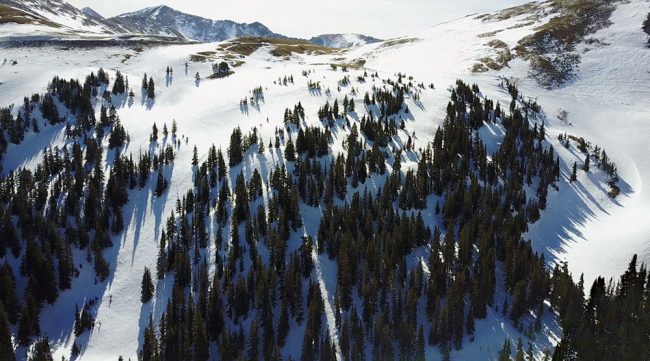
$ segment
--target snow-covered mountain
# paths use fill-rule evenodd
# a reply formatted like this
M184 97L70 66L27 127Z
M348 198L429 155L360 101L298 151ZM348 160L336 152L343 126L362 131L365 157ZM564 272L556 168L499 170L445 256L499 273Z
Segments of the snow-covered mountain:
M44 38L55 36L69 37L73 36L90 37L100 35L112 35L120 32L114 24L105 21L100 17L89 15L66 2L62 0L3 0L0 4L7 15L5 20L0 23L0 37L21 37Z
M119 25L122 31L132 33L172 36L203 42L221 41L244 36L280 38L284 36L275 33L259 22L249 24L243 23L238 23L228 20L213 20L194 15L186 14L164 5L142 9L138 11L119 15L109 19Z
M0 38L29 40L30 39L91 39L99 37L127 39L135 36L138 40L142 35L152 37L174 38L184 41L213 42L245 36L284 38L284 36L274 33L258 21L250 24L238 23L228 20L213 20L183 13L163 5L144 9L110 18L105 18L94 10L87 7L80 10L63 0L3 0L0 6L5 6L7 11L12 11L0 25Z
M0 201L34 197L47 211L26 215L21 207L2 209L2 233L45 213L49 231L31 232L31 238L49 236L45 255L32 251L31 261L62 259L42 272L58 280L56 269L68 259L75 275L53 300L20 311L39 315L41 335L48 337L55 359L98 360L134 359L158 331L147 328L173 313L173 335L214 335L217 323L224 333L210 340L210 359L255 357L258 345L269 343L278 359L301 359L305 345L333 351L330 359L344 360L344 349L356 359L403 352L416 337L400 337L419 328L426 360L445 360L440 339L453 326L460 334L460 347L446 346L452 360L497 360L505 338L529 348L534 360L546 359L563 336L563 312L549 305L566 296L566 283L533 309L514 324L510 312L521 299L535 300L533 278L549 284L551 279L525 274L531 265L522 258L494 255L494 248L538 205L542 160L550 153L558 166L558 180L547 188L546 207L515 237L523 251L529 246L550 270L565 261L576 282L583 273L586 291L598 276L614 279L624 273L633 254L639 254L638 262L650 262L650 186L648 99L650 52L642 25L650 11L647 1L605 2L583 0L535 2L490 14L474 15L441 24L410 36L337 50L293 41L269 41L256 38L212 44L196 43L149 47L118 46L70 49L56 46L1 48L5 62L0 64L0 107L16 105L0 114L7 147L1 162L1 178L22 167L54 174L28 192L13 193L8 181ZM446 143L437 132L455 111L479 122L473 130L463 124L448 133L467 134L452 146L458 149L438 163L453 164L460 173L476 167L467 157L491 165L510 153L501 151L511 127L493 113L510 114L518 107L525 110L526 122L538 134L514 160L519 181L497 181L485 198L474 195L486 187L485 175L466 179L473 189L451 184L457 207L447 207L450 198L428 193L420 210L400 205L410 199L406 191L428 187L419 181L427 146ZM98 29L156 34L207 41L215 34L235 34L243 30L232 24L217 27L209 20L174 14L174 9L152 8L102 21L88 9L81 14L62 6L63 18L21 7L20 14L30 26L66 31L85 33L84 27L67 19L95 19ZM63 85L46 108L36 100L23 109L24 95L53 94L52 77L83 80L103 66L107 83L94 82L88 117L79 119L80 103L56 99L73 93ZM127 183L139 183L126 192L126 204L101 207L102 246L97 245L97 231L87 231L82 221L63 229L61 222L94 213L82 204L93 187L105 187L107 195ZM24 275L25 246L14 255L2 238L0 263L12 271L20 303L32 280ZM143 267L156 271L167 248L174 251L176 265L155 278L153 299L141 303ZM496 291L484 317L474 318L472 305L486 286L477 280L491 261ZM511 197L526 208L514 216L508 207L470 219L478 197L494 204ZM63 177L55 168L65 146L67 159L81 153L100 158L96 167L81 159L73 177ZM307 130L311 138L328 132L323 156L293 162L297 148L319 148L304 141ZM237 127L245 147L240 162L216 167L216 148L228 156ZM148 153L157 164L148 177L127 177L115 170L119 154L130 173ZM444 242L406 246L423 233L408 223L421 215L424 226L441 231ZM407 89L393 117L374 124L391 105L380 99L395 99L395 89ZM616 165L615 178L600 168L603 159L587 158L602 148ZM365 217L322 221L331 212L368 211ZM459 96L457 78L465 81L472 103L451 105ZM120 71L134 93L110 93ZM129 134L122 147L109 147L118 124ZM292 287L270 289L290 268ZM19 360L35 351L10 339ZM92 321L89 328L77 328L79 306ZM514 184L524 193L495 197L504 187ZM394 208L399 210L380 226L372 218ZM8 327L12 335L33 331L18 321ZM352 284L349 310L342 306L342 289ZM97 259L106 261L107 279L96 277ZM43 109L58 109L58 123L46 121ZM391 181L395 200L382 196L373 200ZM344 114L331 120L322 115L332 105ZM250 191L250 202L221 201ZM198 300L196 308L170 306L188 299ZM139 84L146 72L154 99ZM454 270L461 261L476 257L471 268ZM515 270L525 275L514 286L507 279ZM446 216L462 213L455 232ZM230 222L245 205L244 217L256 221ZM283 345L274 345L279 329L287 331ZM432 187L456 174L440 172ZM64 191L73 184L80 189L77 199ZM288 221L286 209L299 214L301 222ZM485 105L485 112L465 112L477 103ZM344 36L334 36L328 46L342 45ZM224 62L228 72L216 74L214 65ZM189 287L176 288L182 272ZM348 250L335 254L325 249L343 246ZM524 154L544 149L534 161ZM324 200L315 189L335 199L328 205ZM31 176L20 175L18 183L33 181ZM191 325L183 314L199 315ZM453 292L459 307L448 307ZM492 221L500 231L482 227ZM471 151L462 151L470 144L481 144ZM158 193L158 179L168 186ZM303 342L310 333L318 342ZM297 198L298 206L282 208ZM486 172L503 173L489 165ZM23 121L8 121L20 113ZM209 316L208 332L201 324ZM120 217L108 216L116 207ZM499 235L483 239L486 231ZM258 217L266 207L269 217ZM395 227L390 234L379 228ZM224 309L218 318L211 311ZM430 277L442 273L443 281Z
M375 43L382 41L382 40L369 36L358 34L349 33L345 34L325 34L310 38L310 42L317 45L334 48L346 48Z
M0 38L29 40L54 38L70 40L88 38L95 38L99 36L127 39L134 36L139 40L141 35L174 38L187 41L206 42L221 41L241 37L288 38L283 35L275 33L259 22L248 23L239 23L228 20L214 20L181 12L165 5L155 6L109 18L103 16L90 7L79 9L62 0L2 0L0 6L6 6L7 11L12 12L5 15L6 20L0 23ZM310 42L316 45L334 48L345 48L378 42L382 40L359 34L325 34L311 38Z

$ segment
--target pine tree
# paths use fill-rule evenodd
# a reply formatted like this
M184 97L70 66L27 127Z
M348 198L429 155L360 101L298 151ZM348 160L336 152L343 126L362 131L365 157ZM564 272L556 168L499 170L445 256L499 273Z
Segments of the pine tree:
M79 348L76 342L77 341L74 341L71 349L71 353L72 357L78 357L80 353L81 350Z
M156 124L154 121L152 128L152 132L150 136L150 141L153 142L158 140L158 129Z
M248 358L247 356L248 361L257 361L259 358L259 343L258 324L257 319L253 319L249 330L248 351Z
M18 326L17 336L18 344L22 346L26 346L29 345L31 336L40 334L40 329L38 313L38 306L31 293L32 292L27 292L25 303Z
M510 339L506 339L502 348L500 352L499 353L498 361L510 361L511 349Z
M16 360L11 339L12 335L9 326L9 322L5 311L2 302L0 302L0 360L14 361Z
M292 162L296 160L294 144L291 138L289 138L285 148L285 152L284 153L286 160Z
M194 357L193 359L197 361L207 361L209 358L209 352L210 346L206 329L206 323L197 308L194 312L195 316L193 328L193 338L195 346Z
M516 356L516 361L524 361L524 357L525 353L524 354L523 346L521 338L519 338L518 341L516 351L517 351Z
M172 137L176 137L177 133L177 124L174 118L172 121L171 131Z
M48 338L46 337L38 340L35 344L31 356L29 357L29 361L53 361L53 359L50 347Z
M193 149L192 165L194 166L198 166L198 151L196 145L195 145Z
M418 328L418 333L416 345L416 350L415 361L424 361L425 359L425 349L426 345L425 343L423 326L421 324Z
M147 303L152 299L154 291L154 287L151 276L150 270L145 266L141 287L141 303Z
M583 167L583 169L585 172L589 172L590 168L590 155L588 154L587 153Z
M570 178L570 182L573 182L577 180L577 165L575 161L572 168L572 173Z
M150 99L154 99L155 97L155 87L153 78L149 78L148 84L146 88L147 90L147 95Z
M243 161L243 142L241 129L238 127L233 130L233 133L231 134L230 141L228 150L229 166L232 167L237 165Z
M168 182L167 181L164 177L161 170L158 173L155 191L155 196L159 197L163 195L168 186Z
M150 316L148 325L144 331L143 344L142 348L139 353L139 361L160 361L160 350L158 340L154 328L153 319L151 315Z

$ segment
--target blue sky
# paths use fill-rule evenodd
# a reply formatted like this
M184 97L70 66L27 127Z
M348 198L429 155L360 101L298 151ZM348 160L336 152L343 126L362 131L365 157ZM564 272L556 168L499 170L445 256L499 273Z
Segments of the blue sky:
M382 38L389 38L412 34L439 23L461 17L469 14L492 11L528 2L527 0L357 0L329 0L323 1L303 0L162 0L67 0L79 8L88 6L107 17L151 6L164 4L184 12L214 19L228 19L240 22L249 22L260 21L273 31L290 36L307 37L325 33L339 33L350 32L366 34Z

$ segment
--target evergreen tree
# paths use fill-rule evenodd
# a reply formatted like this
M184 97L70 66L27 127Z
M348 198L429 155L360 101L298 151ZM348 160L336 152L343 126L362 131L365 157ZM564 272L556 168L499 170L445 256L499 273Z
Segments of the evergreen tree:
M168 182L167 181L164 177L161 170L158 173L156 185L155 190L155 194L158 198L159 197L163 195L168 186Z
M195 145L193 149L192 165L194 166L198 166L198 151L196 145Z
M577 180L577 165L575 161L572 168L572 173L570 177L570 182L573 182Z
M498 361L510 361L511 349L510 339L506 339L502 348L500 352L499 353Z
M149 80L146 88L147 92L147 97L151 98L149 99L154 99L155 97L155 87L153 78L149 78Z
M11 339L12 335L9 326L9 322L2 302L0 302L0 360L14 361L16 360L14 351Z
M151 276L150 270L145 266L141 287L141 303L147 303L152 299L154 291L154 287Z
M144 331L143 344L142 348L139 353L139 361L160 361L160 350L158 340L155 332L152 315L150 316L148 324Z
M48 338L47 337L38 340L34 345L33 350L30 357L29 356L29 361L53 361L53 359L50 347Z

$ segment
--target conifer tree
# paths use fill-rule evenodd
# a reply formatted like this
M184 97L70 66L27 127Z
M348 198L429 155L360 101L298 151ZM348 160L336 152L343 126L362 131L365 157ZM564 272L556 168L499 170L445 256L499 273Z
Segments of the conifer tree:
M0 302L0 360L14 361L16 360L14 351L11 339L12 335L9 326L9 322L2 302Z
M577 165L575 161L572 168L572 173L570 177L570 182L573 182L577 180Z
M35 344L31 356L29 357L29 361L53 361L53 359L50 347L48 337L39 339Z
M147 326L144 331L143 344L142 348L139 353L139 360L144 361L160 361L160 350L158 340L155 331L152 317L150 314L149 322Z
M163 195L168 186L168 182L167 181L164 177L161 170L158 173L155 191L155 196L159 197Z
M510 339L506 339L500 352L499 353L498 361L510 361L511 349Z
M147 95L150 99L154 99L155 97L155 87L153 78L149 78L148 84L146 88L147 90Z
M152 299L154 291L154 287L150 271L147 267L145 267L141 286L141 303L147 303Z

